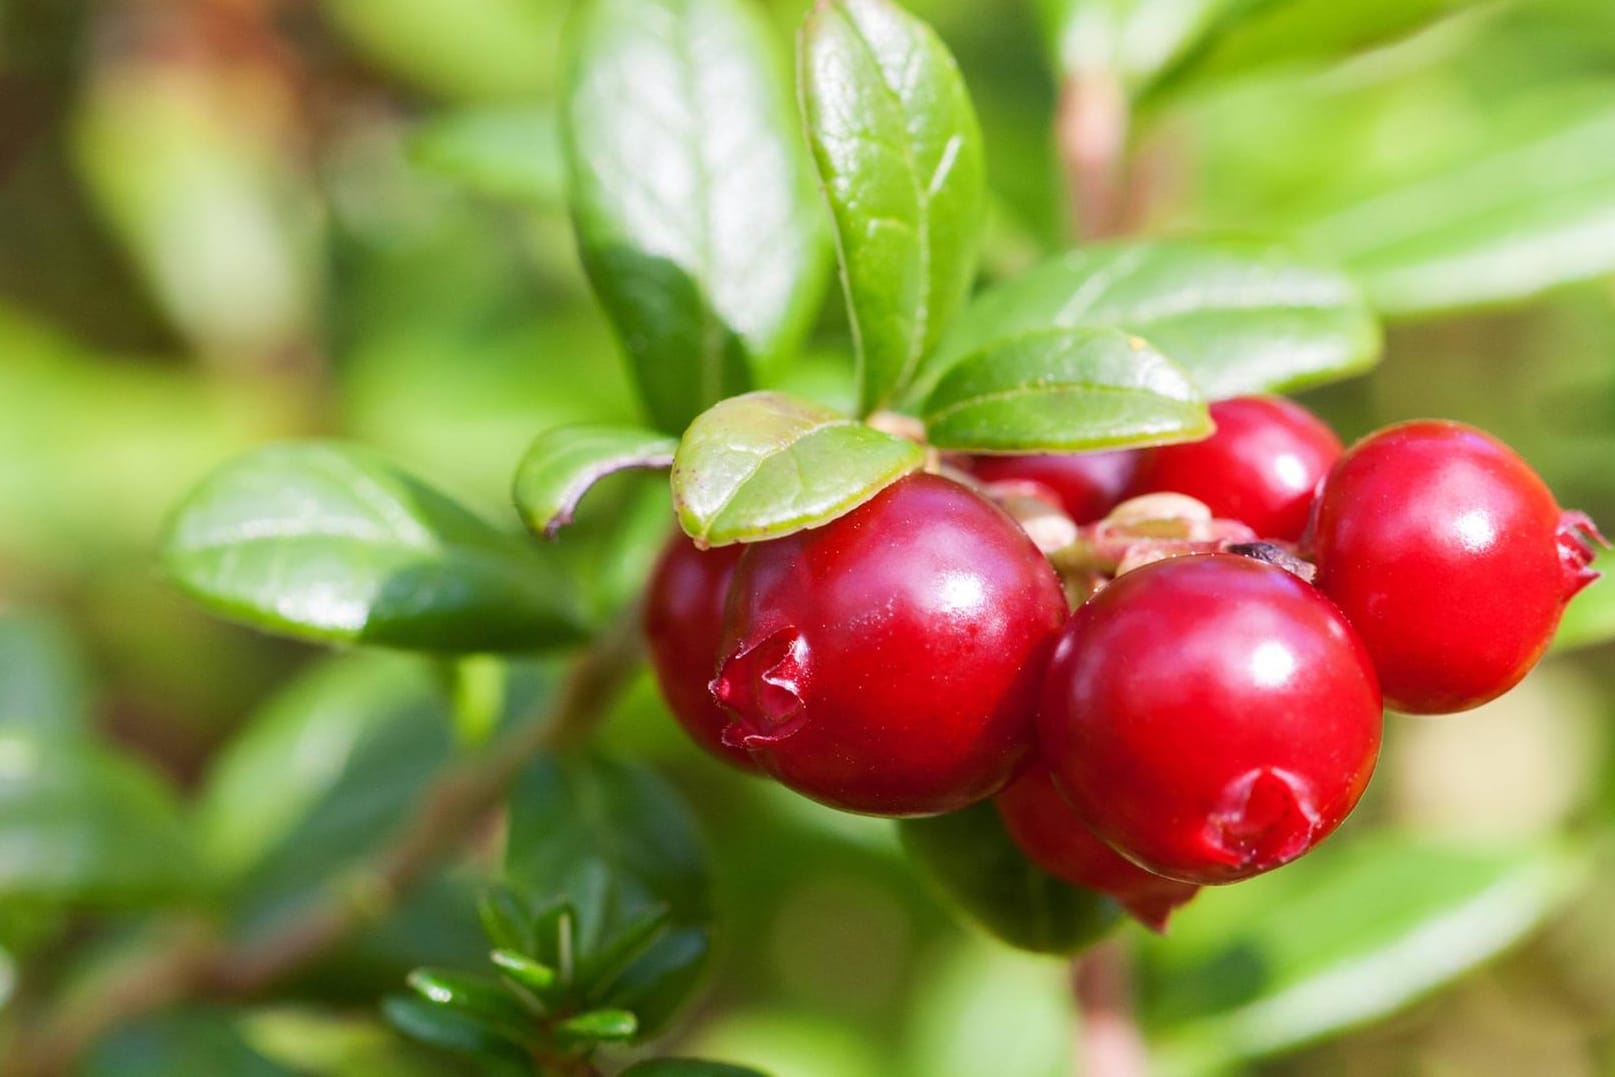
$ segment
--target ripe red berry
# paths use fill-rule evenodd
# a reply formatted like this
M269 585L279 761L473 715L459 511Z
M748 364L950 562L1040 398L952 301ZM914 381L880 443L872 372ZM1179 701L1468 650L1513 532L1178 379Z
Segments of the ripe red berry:
M1388 705L1409 713L1446 713L1472 708L1507 691L1531 669L1551 640L1566 601L1592 578L1589 568L1591 523L1582 515L1562 513L1545 484L1515 452L1483 432L1457 423L1429 420L1391 426L1358 442L1344 455L1324 482L1311 532L1319 587L1345 612L1372 655Z
M733 571L744 549L739 545L700 551L686 535L676 532L664 547L649 582L642 620L650 657L663 696L673 714L697 744L720 759L753 773L759 769L743 749L726 746L721 738L729 716L713 701L708 686L716 669L722 630L722 617Z
M1035 764L994 799L1008 833L1027 858L1051 874L1070 883L1111 896L1132 915L1156 931L1164 930L1171 912L1194 896L1197 886L1158 876L1124 859L1097 838L1056 789L1045 766Z
M1169 878L1204 884L1232 882L1275 868L1299 856L1332 832L1354 806L1374 769L1382 727L1380 699L1369 658L1345 618L1319 592L1282 568L1231 554L1202 554L1154 562L1119 577L1074 613L1061 636L1043 688L1039 725L1042 757L1073 807L1103 841L1140 866Z
M1085 524L1100 520L1120 501L1135 473L1140 453L1133 451L1107 451L1094 453L973 457L967 462L971 473L984 482L1030 482L1042 487L1074 523Z
M1000 510L957 483L927 473L903 478L861 507L827 525L749 547L736 568L714 696L735 715L726 739L751 751L765 769L791 788L831 806L874 815L925 815L956 810L997 793L1029 752L1038 681L1067 607L1056 574L1023 532Z
M1278 397L1242 397L1215 402L1209 409L1217 429L1207 440L1157 448L1145 454L1127 496L1158 492L1179 492L1207 504L1215 517L1241 521L1265 538L1295 542L1303 533L1316 488L1342 450L1342 443L1329 427L1302 406Z

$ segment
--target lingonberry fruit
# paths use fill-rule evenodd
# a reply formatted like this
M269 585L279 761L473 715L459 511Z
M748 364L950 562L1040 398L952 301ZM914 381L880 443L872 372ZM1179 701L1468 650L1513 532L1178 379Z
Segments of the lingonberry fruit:
M1547 486L1515 452L1485 433L1458 423L1428 420L1390 426L1358 442L1340 459L1324 482L1310 534L1319 587L1344 611L1371 653L1388 705L1409 713L1448 713L1472 708L1507 691L1531 669L1551 640L1566 601L1590 580L1592 524L1581 514L1561 512Z
M743 548L737 545L701 551L682 532L672 535L659 557L650 580L644 608L643 623L650 659L664 698L676 719L697 744L722 760L752 772L759 770L745 750L723 744L722 734L729 717L713 700L708 687L717 665L723 613L731 579Z
M1356 804L1376 761L1382 722L1379 692L1367 653L1346 620L1321 593L1282 568L1233 554L1198 554L1150 563L1117 579L1076 611L1063 631L1043 687L1039 718L1041 753L1060 789L1097 836L1130 860L1158 874L1190 883L1227 883L1267 871L1296 858L1332 832Z
M1329 427L1303 407L1280 397L1243 397L1214 402L1209 409L1217 430L1203 441L1159 447L1144 454L1128 496L1157 492L1176 492L1192 496L1211 509L1213 516L1241 521L1265 538L1295 542L1303 533L1316 488L1342 450L1342 443Z
M1024 533L1001 511L965 487L936 475L920 474L901 479L861 507L826 525L748 548L736 567L714 695L734 716L725 740L750 751L768 772L804 795L845 810L882 815L922 815L956 810L998 792L1030 750L1038 681L1067 607L1056 574Z
M1080 454L981 456L970 458L967 465L972 474L987 483L1022 482L1035 484L1048 492L1050 502L1059 505L1075 524L1086 524L1101 519L1118 503L1133 478L1139 455L1133 451L1106 451Z
M1070 883L1111 896L1132 915L1155 930L1164 930L1170 913L1197 893L1194 885L1158 876L1128 861L1099 840L1056 789L1046 768L1036 763L994 799L1008 833L1027 858L1051 874Z

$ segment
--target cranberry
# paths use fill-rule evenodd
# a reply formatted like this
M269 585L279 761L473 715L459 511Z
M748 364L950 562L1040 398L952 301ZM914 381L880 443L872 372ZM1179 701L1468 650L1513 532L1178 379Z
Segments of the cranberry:
M726 741L746 748L780 782L816 800L844 810L883 815L922 815L956 810L998 792L1030 750L1038 681L1067 607L1052 567L1010 518L969 489L936 475L918 474L900 480L855 510L824 526L749 547L736 568L714 696L735 715Z
M708 686L717 665L723 612L733 572L744 548L738 545L700 551L686 535L676 532L664 547L653 572L647 592L643 622L650 658L664 698L673 714L696 743L720 759L754 773L758 768L744 750L723 744L722 735L729 717L712 699Z
M1146 453L1128 496L1157 492L1177 492L1193 497L1210 508L1214 516L1243 522L1263 537L1292 542L1301 538L1316 488L1343 449L1340 441L1330 428L1302 406L1278 397L1243 397L1214 402L1209 409L1217 430L1203 441L1160 447Z
M1472 708L1507 691L1531 669L1551 640L1566 601L1591 579L1589 536L1596 536L1584 515L1562 513L1545 484L1516 453L1484 432L1456 423L1428 420L1390 426L1358 442L1335 464L1320 494L1310 538L1318 567L1317 584L1352 621L1373 658L1389 706L1409 713L1446 713Z
M1123 858L1097 838L1056 789L1046 768L1036 763L995 798L995 804L1012 839L1027 858L1051 874L1070 883L1111 896L1138 919L1156 931L1164 930L1170 913L1195 895L1198 887L1152 874Z
M1355 805L1374 768L1382 725L1379 693L1367 653L1344 617L1321 593L1282 568L1233 554L1198 554L1154 562L1121 576L1076 611L1063 631L1044 685L1038 723L1043 755L1059 788L1098 836L1127 858L1157 874L1190 883L1227 883L1261 873L1295 859L1333 831Z
M967 467L978 478L987 483L1031 482L1047 491L1051 502L1060 506L1075 524L1091 523L1104 517L1121 499L1137 468L1139 453L1132 451L1107 451L1094 453L1007 456L979 456L969 459Z

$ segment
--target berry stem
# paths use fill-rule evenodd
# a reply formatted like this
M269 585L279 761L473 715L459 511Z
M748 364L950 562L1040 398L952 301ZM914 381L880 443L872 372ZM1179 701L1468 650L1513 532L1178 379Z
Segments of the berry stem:
M1147 1051L1135 1017L1130 953L1119 940L1111 939L1097 945L1073 961L1071 984L1080 1022L1073 1066L1073 1077L1144 1077L1148 1072Z

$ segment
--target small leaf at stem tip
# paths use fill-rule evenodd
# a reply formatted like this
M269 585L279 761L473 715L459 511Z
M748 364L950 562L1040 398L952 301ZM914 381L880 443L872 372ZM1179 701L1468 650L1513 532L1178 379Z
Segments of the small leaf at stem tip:
M518 466L512 496L520 516L531 530L552 539L572 519L579 501L596 482L617 471L636 468L663 468L671 466L678 440L653 431L613 426L577 425L556 428L542 433L534 440Z
M501 951L528 954L533 950L534 942L530 924L531 916L522 898L510 887L500 884L493 884L479 897L478 908L479 918L486 937Z
M812 401L776 392L756 392L722 401L696 418L679 444L671 475L674 504L682 527L699 545L714 546L771 539L827 523L869 500L891 483L922 466L925 451L918 443L877 430Z
M551 1027L553 1032L566 1039L597 1041L625 1041L631 1039L638 1030L638 1020L632 1012L616 1009L601 1009L584 1013L560 1022Z
M541 998L559 981L555 970L522 954L503 949L496 949L490 953L490 961L504 974Z
M586 956L580 963L579 980L592 1000L603 1001L605 992L616 977L660 938L671 922L671 909L665 904L660 904L622 929L605 945L595 952Z

